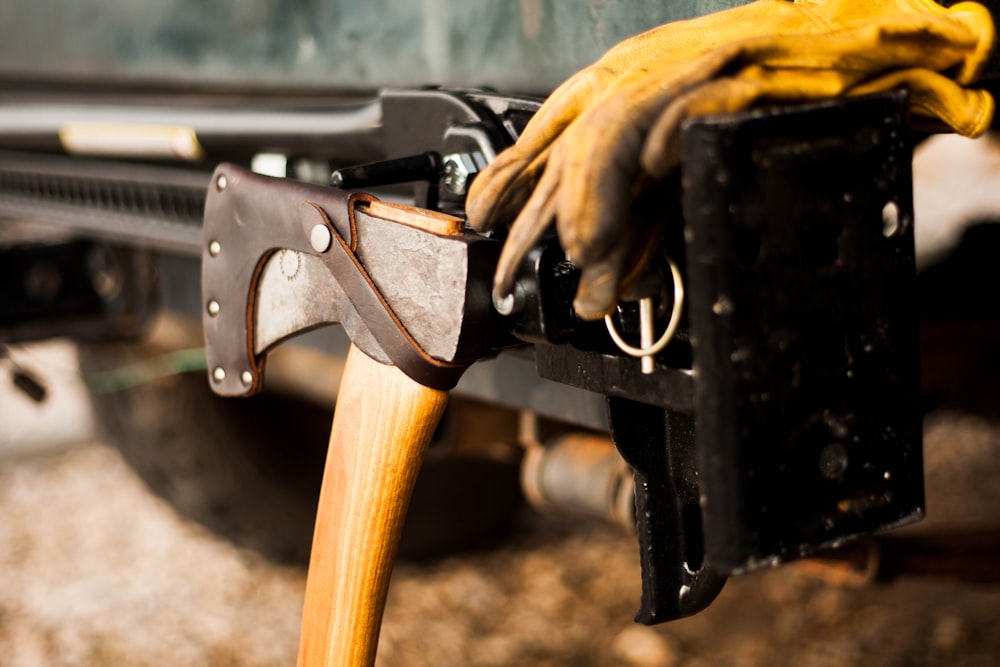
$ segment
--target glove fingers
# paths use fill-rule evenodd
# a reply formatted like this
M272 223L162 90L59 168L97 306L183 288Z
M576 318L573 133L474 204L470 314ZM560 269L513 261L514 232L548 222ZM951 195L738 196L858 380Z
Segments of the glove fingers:
M622 222L620 233L620 240L601 258L582 267L580 281L574 303L574 308L578 316L586 320L597 320L612 312L624 294L637 284L646 271L652 257L658 250L663 228L663 215L653 219L633 218Z
M530 196L535 185L544 171L549 156L550 148L545 146L537 155L503 153L472 181L466 203L466 214L471 227L477 231L484 232L514 220L522 209ZM507 150L512 151L515 147Z
M604 315L613 311L619 299L620 285L619 278L623 262L620 257L621 251L613 253L605 260L587 266L582 269L580 281L573 304L576 313L582 320L600 320Z
M684 63L668 57L626 76L603 96L600 103L583 114L561 137L558 146L553 149L547 169L561 174L556 199L555 217L560 241L570 258L582 271L575 307L582 318L599 318L612 309L629 283L645 269L647 254L653 250L658 232L647 225L636 226L630 208L648 180L640 177L639 158L645 135L666 104L722 70L742 53L740 44L731 44Z
M620 242L621 230L627 220L630 203L634 196L640 170L639 160L644 138L653 123L670 102L717 73L741 53L738 45L728 45L687 63L663 60L644 71L634 73L606 93L600 103L587 111L565 132L552 152L547 169L561 172L556 215L559 222L559 236L564 248L580 266L600 259L607 248Z
M621 242L621 232L626 225L631 197L631 184L638 169L636 158L641 146L641 135L631 127L616 128L613 142L583 142L562 153L571 153L568 157L560 161L559 167L564 175L556 199L557 222L560 240L571 260L582 266L599 259L607 249Z
M528 252L536 245L551 226L555 210L555 196L559 185L558 172L548 171L542 176L524 207L511 226L510 233L503 246L494 277L494 294L500 297L510 294L513 289L518 267Z
M587 105L600 91L610 77L603 72L594 68L588 68L575 74L558 86L539 108L526 125L512 150L504 151L523 157L536 155L553 142L570 123L585 109Z
M472 181L466 202L466 212L470 225L478 231L485 231L514 220L544 169L549 147L578 115L601 84L599 71L583 70L561 84L539 109L529 122L515 144L504 151Z
M613 311L624 288L627 268L631 268L635 274L635 263L628 267L628 260L636 244L632 238L634 234L623 232L630 238L616 245L601 260L584 265L581 269L580 281L573 305L577 315L583 320L596 320ZM623 230L628 227L623 224Z
M589 109L560 134L556 147L543 149L532 161L527 161L516 146L503 154L473 182L466 208L473 228L483 230L510 219L515 219L505 243L495 277L495 290L501 296L512 290L518 265L528 251L541 239L555 217L562 221L559 236L564 249L582 266L601 257L620 240L620 232L628 212L631 179L637 170L642 130L655 118L659 105L670 97L659 87L651 84L650 77L660 77L656 72L641 71L624 76L603 97L604 102ZM676 77L682 85L694 85L706 69L690 62ZM731 50L722 55L714 54L706 61L712 70L720 68Z
M602 263L619 276L632 191L633 177L637 172L643 133L662 107L676 92L683 91L724 66L737 50L727 48L692 63L680 64L672 72L672 87L657 85L656 80L662 78L662 68L633 72L624 76L602 98L602 102L581 115L560 137L556 147L538 156L534 164L512 166L499 160L497 170L513 169L517 173L500 182L494 177L489 178L489 186L476 191L469 217L474 226L495 223L527 201L516 217L502 251L495 278L495 291L502 296L512 289L517 268L526 253L540 240L555 218L559 220L559 238L564 249L581 268ZM529 198L529 187L518 187L545 169ZM603 296L595 303L615 303L616 286L608 296ZM480 204L493 211L474 220L473 215L480 216ZM596 275L600 269L593 268L590 275Z
M939 121L955 132L968 137L979 137L991 126L996 104L987 91L966 89L942 75L924 69L911 69L891 73L861 84L850 91L850 95L864 95L904 87L910 91L910 109L914 115Z

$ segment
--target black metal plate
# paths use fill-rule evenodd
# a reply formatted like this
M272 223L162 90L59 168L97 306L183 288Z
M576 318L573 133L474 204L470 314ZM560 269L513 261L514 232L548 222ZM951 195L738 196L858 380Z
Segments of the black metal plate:
M900 93L846 102L833 102L790 112L762 112L692 122L684 132L684 207L695 380L695 407L707 561L721 572L742 572L811 553L859 534L920 518L923 504L921 437L913 289L914 279L910 150L905 139L905 95ZM893 233L884 233L883 208L897 210L898 224Z

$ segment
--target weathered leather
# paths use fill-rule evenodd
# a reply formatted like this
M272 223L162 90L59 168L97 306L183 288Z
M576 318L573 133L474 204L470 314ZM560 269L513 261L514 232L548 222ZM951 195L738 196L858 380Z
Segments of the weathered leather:
M363 327L364 339L374 341L379 349L368 352L385 357L416 381L436 389L452 389L464 370L488 349L488 335L481 333L477 327L489 327L488 298L488 289L483 288L484 295L472 296L468 312L434 313L435 317L452 318L468 344L461 346L457 359L436 359L423 350L398 317L359 258L354 210L357 203L372 200L371 196L258 175L229 163L217 167L206 201L204 235L206 250L214 240L222 248L218 254L204 253L202 275L204 301L221 304L216 315L206 311L203 317L209 375L218 367L226 371L223 381L212 380L213 389L222 395L245 396L258 392L262 386L265 356L254 354L253 326L259 274L272 253L283 248L320 257L343 290L358 317L351 318L354 328ZM330 229L334 241L327 252L317 253L310 245L310 232L319 223ZM478 262L470 262L467 271L492 271L496 253L471 251ZM396 276L384 276L380 279L410 279L402 269ZM244 385L240 376L248 370L254 381ZM225 190L215 186L221 175L227 180ZM468 243L460 238L441 242Z

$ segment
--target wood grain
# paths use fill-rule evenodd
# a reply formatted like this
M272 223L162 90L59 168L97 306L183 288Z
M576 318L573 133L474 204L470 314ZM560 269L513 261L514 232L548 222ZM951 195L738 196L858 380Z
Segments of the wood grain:
M298 658L299 667L367 667L374 663L379 630L395 554L410 497L425 451L447 403L447 392L423 387L394 367L375 362L352 346L348 355L332 427L309 567Z

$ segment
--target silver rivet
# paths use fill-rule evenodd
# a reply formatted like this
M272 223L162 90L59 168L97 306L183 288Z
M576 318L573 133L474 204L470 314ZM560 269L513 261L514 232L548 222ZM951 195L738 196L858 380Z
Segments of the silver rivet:
M221 308L220 303L214 300L210 300L207 305L207 310L210 316L216 316L220 312Z
M224 191L228 185L228 179L224 174L220 174L217 178L215 184L218 191Z
M221 251L221 245L218 241L214 240L209 243L208 250L210 255L214 257L219 255Z
M311 245L314 250L319 253L324 253L330 248L332 241L332 236L330 231L325 225L317 224L312 228L310 239Z
M244 386L250 386L253 382L253 376L250 371L244 371L241 375L241 381Z
M485 158L479 153L455 153L444 156L443 172L443 183L450 192L456 195L465 195L469 185L479 170L485 166L486 162Z
M216 367L213 371L212 377L216 382L220 383L225 380L226 374L225 370L221 367Z

